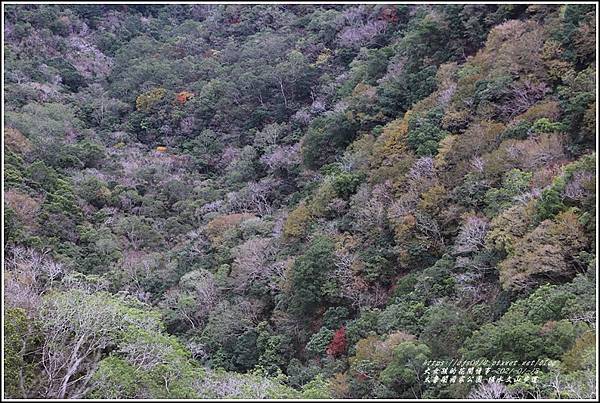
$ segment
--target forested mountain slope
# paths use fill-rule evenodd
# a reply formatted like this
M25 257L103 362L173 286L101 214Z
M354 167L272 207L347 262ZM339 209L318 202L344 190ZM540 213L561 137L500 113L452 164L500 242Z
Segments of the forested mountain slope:
M595 397L596 66L596 5L16 5L4 6L4 222L5 398L334 398ZM427 360L481 359L521 361L551 360L538 377L480 385L472 382L430 383Z

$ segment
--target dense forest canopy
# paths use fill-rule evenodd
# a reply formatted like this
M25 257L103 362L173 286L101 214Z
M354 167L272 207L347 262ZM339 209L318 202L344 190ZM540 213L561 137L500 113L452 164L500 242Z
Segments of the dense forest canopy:
M306 4L166 5L16 4L4 5L4 372L5 398L591 398L596 396L596 240L596 5L587 4L310 5ZM430 360L548 360L536 377L483 382L428 383Z

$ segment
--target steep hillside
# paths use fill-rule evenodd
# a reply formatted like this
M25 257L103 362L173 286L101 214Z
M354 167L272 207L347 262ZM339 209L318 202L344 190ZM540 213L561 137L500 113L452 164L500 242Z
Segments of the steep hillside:
M4 228L5 398L383 398L596 397L596 309L596 5L175 5L12 5L5 5ZM527 376L433 381L432 362L456 359L546 363ZM487 368L502 373L502 362Z

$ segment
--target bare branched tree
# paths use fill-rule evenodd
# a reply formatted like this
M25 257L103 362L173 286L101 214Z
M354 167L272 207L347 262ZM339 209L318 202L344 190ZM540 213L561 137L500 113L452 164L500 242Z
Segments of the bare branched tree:
M509 399L513 398L512 394L511 394L506 385L499 383L493 382L489 382L481 385L476 388L469 393L468 398L471 399L483 400L484 399Z
M458 254L469 253L475 252L481 249L484 245L485 241L485 237L489 228L489 222L486 218L470 215L463 224L455 241L454 248L454 252Z

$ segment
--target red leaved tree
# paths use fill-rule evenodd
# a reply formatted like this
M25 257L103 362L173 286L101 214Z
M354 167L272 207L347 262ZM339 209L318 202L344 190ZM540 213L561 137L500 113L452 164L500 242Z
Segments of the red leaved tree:
M327 354L331 356L337 357L346 352L347 346L346 334L346 330L343 326L336 331L331 342L330 343L326 351Z

